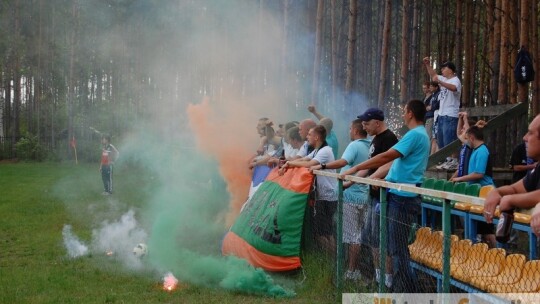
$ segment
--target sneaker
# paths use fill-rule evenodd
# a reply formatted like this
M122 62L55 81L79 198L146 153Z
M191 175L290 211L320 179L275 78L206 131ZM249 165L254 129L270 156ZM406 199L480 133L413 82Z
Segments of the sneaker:
M455 159L451 159L450 161L445 163L442 167L442 169L449 170L457 170L458 166L458 161Z
M110 193L106 191L105 191L101 193L103 194L102 195L106 196L110 195Z
M347 280L351 280L355 281L360 279L361 277L360 271L358 270L354 271L350 270L347 270L345 274L345 279Z
M385 284L387 288L391 288L393 283L393 275L391 274L386 274L385 277Z
M451 160L447 159L446 160L440 163L436 166L436 169L440 169L438 170L445 169L443 168L447 165L446 164Z

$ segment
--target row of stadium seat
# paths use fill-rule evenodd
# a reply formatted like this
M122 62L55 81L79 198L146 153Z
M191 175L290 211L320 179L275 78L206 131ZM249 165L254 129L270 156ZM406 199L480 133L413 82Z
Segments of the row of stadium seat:
M471 240L465 239L460 240L456 235L451 235L450 274L454 285L460 287L459 281L482 291L493 293L528 293L540 291L540 260L534 260L526 261L526 257L521 254L514 254L506 255L505 249L499 248L488 249L487 244L482 243L472 244ZM439 231L433 231L428 227L423 227L417 231L415 240L409 247L411 258L414 262L428 267L438 273L442 272L443 233ZM421 267L414 267L420 270Z
M427 178L423 180L422 187L424 188L473 196L485 198L489 192L493 189L493 186L481 186L478 184L470 184L462 182L454 183L448 180ZM451 201L452 207L451 214L457 216L462 217L464 221L464 233L465 237L471 240L476 240L477 231L475 222L480 221L485 221L483 215L484 209L484 205L475 205L470 203ZM527 233L529 238L529 259L537 259L536 245L537 239L530 227L531 215L516 212L514 215L514 223L513 228L520 231ZM422 206L422 226L427 226L427 210L434 210L442 213L442 206L444 199L424 195L422 197L423 201ZM500 211L496 209L494 223L497 224ZM433 225L434 219L433 217L431 223Z

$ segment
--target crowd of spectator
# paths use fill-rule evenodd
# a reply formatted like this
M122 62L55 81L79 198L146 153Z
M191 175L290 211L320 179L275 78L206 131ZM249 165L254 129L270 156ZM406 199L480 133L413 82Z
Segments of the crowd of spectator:
M350 140L341 156L338 155L338 143L331 119L323 115L312 105L306 109L318 119L318 124L312 119L283 123L275 132L273 122L267 118L261 118L256 125L260 140L256 155L249 161L250 168L259 165L277 166L281 175L289 168L298 167L335 172L339 169L339 178L349 175L385 180L390 182L420 186L424 178L429 156L456 140L461 141L462 147L435 168L442 170L455 171L449 181L494 186L492 156L485 142L483 129L487 124L484 120L475 121L470 119L466 112L460 112L460 100L461 84L456 74L456 67L451 61L441 64L441 75L436 74L427 56L423 61L430 80L423 83L424 100L411 100L402 106L402 119L408 130L400 140L386 125L384 111L377 108L369 108L350 122L348 135ZM337 179L325 176L315 176L315 203L310 208L310 215L316 240L330 255L335 251L336 241L347 244L348 263L344 278L358 281L362 276L359 265L361 246L371 247L373 278L378 282L384 278L379 271L379 242L380 192L378 188L348 181L343 182L343 240L335 240L335 224L334 217L337 207ZM540 171L538 163L540 156L540 115L531 122L527 133L512 154L510 165L514 173L513 184L497 188L488 194L485 205L485 223L479 223L477 229L481 241L488 243L492 248L496 245L492 220L497 206L503 211L523 208L532 210L531 228L540 236ZM417 292L416 278L409 265L408 237L411 226L418 221L421 204L420 195L393 189L387 191L388 241L388 253L385 264L384 284L395 292ZM464 225L458 222L454 226Z

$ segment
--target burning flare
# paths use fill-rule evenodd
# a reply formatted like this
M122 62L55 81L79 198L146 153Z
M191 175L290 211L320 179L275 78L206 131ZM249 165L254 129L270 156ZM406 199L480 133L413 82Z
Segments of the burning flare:
M170 292L176 289L178 285L178 281L170 271L169 273L167 273L163 279L163 289Z

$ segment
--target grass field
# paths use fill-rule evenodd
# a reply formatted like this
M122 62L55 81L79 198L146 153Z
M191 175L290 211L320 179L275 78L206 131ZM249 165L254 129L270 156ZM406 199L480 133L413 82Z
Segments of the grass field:
M78 165L51 163L18 163L14 164L0 164L0 303L283 303L334 303L340 299L332 283L332 266L317 256L307 256L304 260L304 272L288 276L274 276L275 281L296 292L295 298L275 299L269 297L237 293L206 286L196 286L189 284L171 293L161 290L160 276L154 272L144 271L138 272L128 271L117 261L100 254L92 254L74 259L69 257L63 244L62 230L65 224L71 224L76 235L84 240L89 240L97 218L118 216L129 208L139 208L145 204L148 198L148 192L143 190L153 182L135 169L121 168L115 173L116 192L113 198L121 203L112 211L107 202L109 198L101 196L101 180L97 165Z

